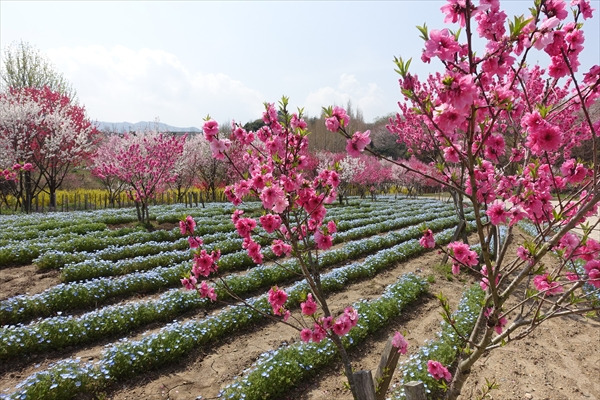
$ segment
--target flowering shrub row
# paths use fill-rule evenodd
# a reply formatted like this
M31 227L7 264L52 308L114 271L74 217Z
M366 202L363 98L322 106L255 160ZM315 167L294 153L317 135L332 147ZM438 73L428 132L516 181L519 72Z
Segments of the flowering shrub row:
M435 360L445 365L451 365L457 356L462 340L457 331L464 337L469 335L474 326L483 303L485 293L478 285L474 285L465 291L459 303L457 310L453 313L454 329L443 320L441 330L438 334L438 338L427 343L419 348L419 351L413 354L404 362L400 364L397 369L401 377L399 382L392 392L392 398L396 400L405 399L403 384L410 381L420 381L424 383L426 393L433 394L438 386L438 381L428 373L428 360ZM440 398L434 396L430 398Z
M330 338L318 343L307 343L299 342L279 348L262 354L259 358L249 369L244 371L244 377L236 380L231 384L225 387L219 396L226 399L237 399L256 400L280 398L291 389L300 383L313 376L322 368L336 359L337 350ZM424 281L414 275L410 274L399 277L397 282L388 286L381 297L368 302L364 301L356 303L352 306L359 314L358 323L344 339L344 346L348 348L358 345L365 340L368 335L386 326L390 319L399 315L404 308L419 297L427 289Z
M84 235L66 233L58 236L28 240L12 240L7 242L4 246L0 247L0 266L19 265L24 265L32 263L34 259L47 252L55 251L58 249L66 251L75 251L79 248L84 248L87 246L94 246L95 241L100 241L114 239L122 236L126 236L140 231L140 228L124 228L117 230L106 230L90 232Z
M167 320L193 308L204 306L205 302L195 298L195 293L182 294L178 291L170 290L158 299L145 302L135 302L120 306L113 306L89 313L77 318L69 317L56 317L26 326L20 325L0 328L0 342L3 348L0 352L0 358L16 356L20 354L59 348L68 344L87 343L109 334L124 332L157 320ZM381 236L350 242L340 249L326 251L322 253L321 266L327 267L379 251L373 258L383 257L389 259L388 247L393 246L401 250L404 241L417 238L422 231L413 226ZM283 283L297 277L300 270L299 262L293 258L278 266L258 266L249 271L245 276L230 276L225 278L227 285L241 295L266 287ZM430 226L435 230L453 226L456 219L449 217L430 222ZM439 243L443 243L448 234L453 229L449 228L436 237ZM217 288L219 298L226 299L229 294ZM245 252L235 253L247 257Z
M136 271L140 271L184 261L192 258L192 254L187 250L189 246L186 238L182 238L172 243L158 243L152 248L152 242L126 247L111 247L92 253L77 253L49 252L44 255L45 263L59 265L72 261L64 266L61 271L61 281L69 282L106 276L122 275ZM225 233L216 233L203 236L204 245L213 244L205 247L209 251L219 249L224 254L242 249L242 240L237 238L236 232L232 231ZM339 232L355 227L389 219L387 215L376 219L375 215L387 210L391 211L392 207L383 209L378 207L373 211L363 215L369 216L350 221L343 220ZM422 205L393 210L407 216L422 212ZM238 257L239 267L252 265L249 257ZM352 237L350 233L339 236L335 242L339 243ZM350 217L350 213L333 213L336 218ZM435 209L445 210L449 207L437 204ZM267 240L256 239L262 244L266 244ZM120 260L127 257L135 257L127 260ZM82 261L73 261L83 259Z
M66 234L76 234L81 235L96 231L102 231L107 230L107 224L100 222L79 222L77 223L63 226L40 230L37 226L28 226L16 231L4 232L0 233L0 246L4 246L15 241L30 240L60 236Z
M46 252L58 251L65 253L97 251L111 246L121 246L152 241L176 240L180 237L175 229L171 232L160 230L152 232L147 232L142 228L122 228L114 230L105 229L99 230L99 223L106 227L107 221L106 213L98 211L92 214L88 213L82 218L76 217L57 221L58 228L43 229L36 235L35 219L25 218L28 223L17 228L10 226L12 219L0 218L0 226L6 226L7 230L3 235L3 240L0 244L0 267L10 265L22 265L34 262L42 269L58 268L72 260L68 259L61 265L62 256L54 254L45 255ZM233 230L229 217L220 212L218 216L202 214L202 218L198 221L203 233L226 232ZM17 233L25 228L30 239L25 240ZM60 230L57 234L46 235L41 232ZM41 226L53 226L52 221L42 222ZM117 218L119 214L114 215L110 213L111 219ZM211 228L211 226L219 223L223 226ZM57 217L63 214L56 214Z
M183 323L173 322L156 333L151 334L138 341L123 341L113 345L105 351L98 362L79 364L71 360L63 360L45 370L33 374L18 385L17 391L9 395L8 399L57 399L72 398L76 393L88 392L104 387L111 381L116 381L139 374L177 360L197 346L205 345L248 326L264 318L260 313L245 307L232 306L199 321L193 320ZM423 249L416 240L412 240L369 257L362 263L355 263L338 268L323 276L322 284L325 291L340 290L353 280L368 278L382 269L420 253ZM287 290L288 296L287 307L298 306L308 288L305 282L299 282ZM262 312L269 313L271 308L266 294L246 301ZM449 241L453 230L448 229L435 240Z
M185 274L188 262L167 267L162 266L146 272L135 273L115 279L101 278L85 282L61 284L47 290L39 294L29 296L21 295L0 302L0 323L4 324L22 322L35 317L43 317L51 315L56 312L100 304L110 298L134 293L154 291L159 289L177 284L180 277ZM338 234L347 236L342 239L347 240L368 236L377 233L435 219L441 216L436 208L429 212L411 217L401 217ZM221 260L221 269L227 268L227 263L231 262L238 266L247 266L251 265L246 255L240 253L232 257L231 261ZM411 235L417 235L421 232L415 226ZM457 220L453 219L444 223L453 224Z

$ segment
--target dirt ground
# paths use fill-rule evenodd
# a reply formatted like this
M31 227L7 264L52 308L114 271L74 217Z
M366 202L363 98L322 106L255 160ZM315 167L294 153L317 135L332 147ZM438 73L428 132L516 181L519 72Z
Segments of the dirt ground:
M600 320L576 316L550 320L524 340L511 343L484 356L475 366L461 396L461 400L474 399L486 379L495 381L499 386L486 399L505 400L519 399L554 400L600 400ZM199 395L204 399L215 399L222 388L249 366L264 351L298 340L297 332L282 325L263 324L208 348L201 348L176 365L167 366L159 371L151 371L141 378L122 383L103 394L101 398L119 400L165 400L197 399ZM331 295L328 300L332 309L337 311L360 299L368 299L380 296L385 286L395 281L402 274L413 271L424 277L434 275L435 281L431 284L430 293L442 292L448 297L452 308L456 306L462 292L476 281L467 275L449 280L435 267L441 256L434 251L420 257L398 265L370 280L348 286L344 292ZM375 369L387 340L397 330L405 333L409 343L409 353L414 352L428 339L434 338L440 327L440 305L433 295L427 295L390 324L386 329L375 334L361 346L350 353L356 370ZM69 349L45 356L29 356L14 365L4 365L0 370L0 394L4 388L11 388L28 375L63 357L78 356L85 360L99 358L104 342L84 349ZM287 398L307 400L325 399L350 400L352 395L345 388L341 364L331 367L289 394ZM2 299L23 292L36 293L59 282L56 273L37 274L33 266L0 270ZM203 313L186 315L185 318L200 318ZM141 332L133 332L130 337L138 337ZM395 376L392 385L400 378Z

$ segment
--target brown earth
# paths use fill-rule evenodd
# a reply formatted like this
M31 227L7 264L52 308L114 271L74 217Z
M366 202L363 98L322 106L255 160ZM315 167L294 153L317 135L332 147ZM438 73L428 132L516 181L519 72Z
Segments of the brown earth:
M511 343L484 356L475 366L463 392L461 400L474 399L486 379L497 383L500 387L485 398L498 400L521 399L575 400L579 399L600 400L600 324L599 320L573 316L549 320L525 340ZM103 394L101 398L120 400L194 399L201 395L205 399L215 398L221 389L246 368L264 351L298 340L298 332L282 325L266 323L253 328L208 348L201 348L177 364L168 366L159 371L148 372L145 376L120 384ZM456 306L462 292L475 281L467 275L449 280L439 268L433 267L440 261L440 254L429 252L421 257L402 263L370 280L348 286L344 292L331 295L328 300L332 309L338 311L360 299L369 299L381 295L385 286L395 281L399 276L408 272L415 272L424 277L433 276L435 280L430 287L430 293L443 292L448 298L452 307ZM355 370L376 368L382 351L388 339L396 330L404 332L410 344L408 352L414 352L428 339L433 339L440 326L440 305L433 295L428 295L351 353ZM47 356L32 356L15 366L5 366L0 376L0 394L4 388L11 388L28 375L63 357L78 356L85 360L97 359L105 342L82 349L70 349ZM0 269L1 299L23 292L37 293L58 283L58 273L38 274L33 266ZM291 392L287 398L308 400L323 399L350 400L352 396L345 387L341 364L337 364L324 371L316 378ZM201 318L202 312L184 318ZM392 385L400 378L395 376Z

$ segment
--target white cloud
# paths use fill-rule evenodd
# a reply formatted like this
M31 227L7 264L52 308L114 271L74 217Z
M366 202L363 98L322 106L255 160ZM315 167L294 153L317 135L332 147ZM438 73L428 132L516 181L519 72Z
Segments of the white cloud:
M263 97L260 92L247 86L242 82L222 73L208 73L184 66L178 57L166 51L146 48L135 50L122 46L109 48L102 46L90 46L86 47L62 47L49 50L47 54L57 67L73 85L78 94L79 102L84 105L91 119L111 122L153 120L157 117L163 122L177 126L200 126L204 117L209 113L215 118L221 120L235 118L243 122L259 117L262 107Z
M385 108L383 91L376 83L362 83L357 79L355 75L342 73L335 87L328 86L320 88L315 91L309 93L304 103L306 107L307 112L312 116L320 115L321 107L331 105L346 106L350 100L354 109L359 108L367 122L379 116L382 108Z

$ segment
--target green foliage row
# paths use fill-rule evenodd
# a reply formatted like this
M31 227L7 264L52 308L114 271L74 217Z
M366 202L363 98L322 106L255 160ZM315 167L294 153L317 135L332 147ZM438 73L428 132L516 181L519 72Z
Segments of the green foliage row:
M437 339L430 341L420 348L418 352L410 356L407 361L400 364L397 369L402 378L398 386L393 392L392 400L405 400L403 384L410 381L420 381L424 383L429 399L435 399L440 398L439 383L428 373L427 366L428 359L438 361L446 366L452 365L456 359L464 343L463 339L469 336L476 322L484 301L485 293L478 285L473 285L464 292L456 311L451 315L454 323L454 328L444 320L441 325L441 331L438 332Z
M195 292L183 292L172 289L156 300L113 306L85 314L79 318L67 317L54 317L27 326L19 325L0 328L0 341L3 345L0 351L0 358L14 357L20 354L36 352L82 343L87 343L110 334L125 332L151 322L167 320L192 309L207 305L197 298ZM322 252L321 267L330 266L361 257L371 253L378 252L365 260L365 268L371 268L372 260L382 259L396 261L401 257L405 258L417 254L423 250L414 239L415 233L414 226L400 231L348 243L343 248ZM227 285L239 295L243 295L275 285L279 285L297 277L300 272L300 265L294 258L280 265L270 266L257 266L243 276L233 275L224 278ZM433 229L437 230L452 224L452 217L431 222ZM447 242L453 229L447 229L436 237L440 243ZM228 299L228 294L218 285L216 289L220 299ZM399 253L392 255L389 247Z
M305 343L299 342L265 353L245 372L245 376L236 380L222 391L218 396L229 400L239 399L254 400L279 399L296 386L315 375L321 369L334 361L338 356L336 347L329 338L319 343ZM367 302L360 302L353 305L359 314L358 324L343 339L344 347L348 349L362 343L369 335L386 326L390 319L399 315L405 307L417 299L426 289L426 285L423 280L412 274L401 276L395 283L388 286L381 297Z
M83 308L92 305L96 306L114 297L127 295L133 293L145 293L177 285L181 277L188 275L191 268L189 261L169 267L159 267L149 271L131 274L117 278L100 278L84 282L74 282L67 284L60 284L39 294L29 296L21 295L0 302L0 324L6 324L22 322L32 318L49 316L56 312ZM434 211L410 217L402 217L349 231L353 236L364 237L387 230L396 229L405 226L421 224L428 221L428 225L432 230L452 226L456 223L456 217L449 217L437 220L434 224L435 218L439 217L439 213ZM420 237L422 229L414 225L403 241L410 237ZM246 261L252 266L249 258L243 254L236 256L244 259L238 265L244 266ZM321 265L328 262L326 258L322 256ZM346 255L342 253L339 257L345 260ZM224 266L221 260L220 265Z

